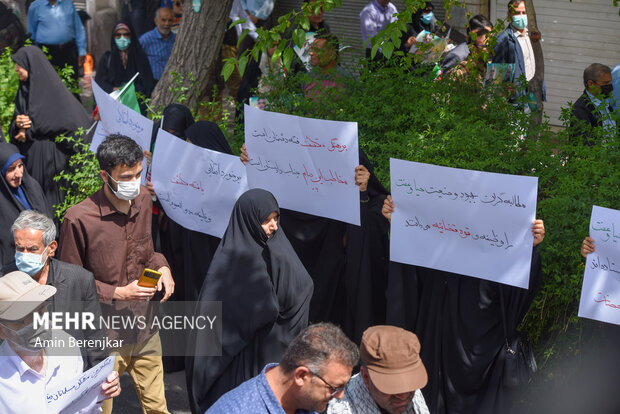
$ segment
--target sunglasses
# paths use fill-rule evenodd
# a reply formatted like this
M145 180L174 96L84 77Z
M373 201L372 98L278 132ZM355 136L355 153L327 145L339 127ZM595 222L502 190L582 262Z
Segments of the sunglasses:
M130 37L130 33L115 33L114 36L116 39L121 39L119 38L124 37L126 38Z

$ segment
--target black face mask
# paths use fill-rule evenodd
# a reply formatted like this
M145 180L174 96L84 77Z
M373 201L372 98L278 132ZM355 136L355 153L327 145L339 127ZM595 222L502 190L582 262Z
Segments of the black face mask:
M598 85L600 86L602 95L608 98L612 95L613 91L613 86L612 84L608 84L606 85Z

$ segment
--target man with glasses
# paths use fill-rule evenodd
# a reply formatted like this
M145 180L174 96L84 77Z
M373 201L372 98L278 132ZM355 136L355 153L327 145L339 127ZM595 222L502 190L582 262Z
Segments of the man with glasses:
M359 374L354 376L345 388L343 398L339 400L332 400L329 404L327 414L381 414L385 413L394 414L430 414L420 389L426 385L428 378L425 368L419 356L420 344L416 335L399 327L382 325L368 328L363 334L360 349L362 365Z
M357 348L337 326L327 323L319 323L306 328L291 342L279 364L268 364L259 375L247 381L224 395L206 412L210 414L220 413L224 414L247 413L259 414L264 413L310 414L324 412L332 398L342 398L345 387L351 377L352 369L359 361L359 352Z
M82 373L82 357L74 348L72 356L68 354L67 349L55 348L47 344L57 342L68 342L69 335L59 330L51 331L42 326L35 329L33 321L34 312L44 312L45 302L56 293L56 288L49 285L40 285L24 272L14 271L0 278L0 339L5 340L0 347L0 412L4 414L21 413L44 413L48 411L46 390L54 389L66 383ZM120 394L120 386L117 372L112 372L101 386L103 398L111 398ZM93 401L91 405L83 409L78 413L100 413L100 402Z

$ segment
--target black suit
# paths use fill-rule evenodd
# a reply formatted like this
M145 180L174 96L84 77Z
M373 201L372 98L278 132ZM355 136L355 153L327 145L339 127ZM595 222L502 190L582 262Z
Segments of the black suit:
M592 137L589 136L588 132L589 128L599 127L602 126L602 120L599 112L590 99L589 95L585 91L578 100L574 102L572 110L572 116L570 122L570 135L573 140L578 143L580 142L586 145L593 146L595 142Z
M95 326L98 326L98 321L101 311L94 277L91 272L77 265L51 258L47 284L56 287L57 291L55 295L50 298L49 311L68 312L82 311L91 312L95 315ZM84 362L84 371L100 362L108 356L107 350L96 347L86 347L81 349ZM101 330L86 330L66 329L67 333L79 340L90 339L105 339L105 332ZM84 302L79 304L75 302Z

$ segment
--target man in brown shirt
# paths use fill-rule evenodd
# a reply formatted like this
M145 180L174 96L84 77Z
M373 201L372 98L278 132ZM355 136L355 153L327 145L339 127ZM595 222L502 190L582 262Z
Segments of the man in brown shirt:
M174 283L166 259L154 250L151 235L152 200L149 191L140 185L143 152L130 137L114 134L107 137L98 147L97 156L101 169L100 175L104 183L102 188L85 200L69 209L65 215L60 234L60 260L80 265L94 274L100 301L149 301L157 290L165 289L162 301L167 300L174 291ZM136 384L139 399L145 413L168 413L164 392L161 344L158 333L146 332L138 338L137 344L129 344L110 351L118 352L115 367L121 375L126 369ZM156 288L141 287L136 284L144 268L158 270L162 275ZM110 413L112 408L111 401L103 406L104 413Z

